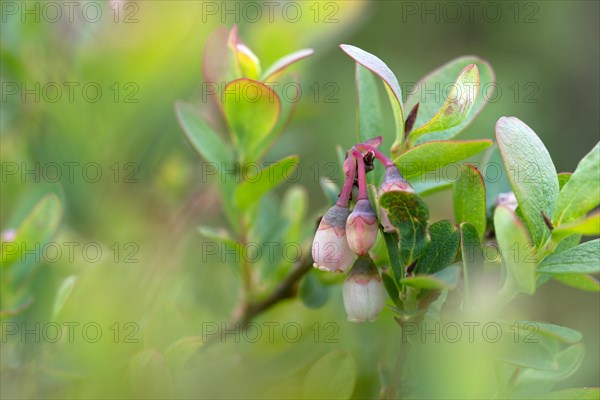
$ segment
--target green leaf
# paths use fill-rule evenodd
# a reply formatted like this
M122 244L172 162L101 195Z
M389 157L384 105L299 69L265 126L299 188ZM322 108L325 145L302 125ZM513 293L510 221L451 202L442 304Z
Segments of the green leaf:
M490 99L494 99L494 87L495 77L491 66L484 60L471 56L465 56L453 60L437 69L423 78L415 85L415 89L409 91L404 108L410 110L419 102L419 112L414 126L419 127L424 125L433 118L443 105L445 101L444 94L456 79L464 68L471 64L475 64L479 72L479 78L480 82L477 96L469 114L460 124L443 131L429 133L417 140L417 144L427 140L439 140L450 139L465 129L480 112Z
M532 336L542 335L551 339L559 341L566 344L574 344L580 342L583 337L581 333L573 329L553 324L545 323L534 321L520 320L516 321L502 321L503 326L512 327L513 332L517 328L526 335L526 331L532 332Z
M382 111L377 84L374 74L357 62L355 75L357 96L357 112L358 134L358 141L363 142L375 136L379 135L383 132L382 125L383 120Z
M577 344L568 347L555 355L555 368L547 370L531 369L523 371L519 377L519 380L525 383L538 382L559 381L567 378L573 374L580 366L583 360L585 354L585 350L583 344Z
M216 164L218 168L222 167L222 163L231 164L233 161L231 150L218 134L214 132L204 120L197 113L194 106L181 102L177 102L175 106L176 114L180 125L187 139L194 149L207 161Z
M301 49L285 56L279 59L272 64L263 75L261 79L262 81L269 82L277 79L288 67L297 62L314 54L314 49Z
M299 296L305 306L312 309L316 309L322 307L327 301L329 297L329 290L314 274L308 273L302 281L299 290Z
M234 167L232 150L223 140L198 114L192 105L181 102L177 102L175 106L176 114L180 125L188 141L197 152L209 163L215 168L215 172ZM234 186L230 179L226 179L218 186L223 202L224 210L230 222L236 221L235 212L232 205L232 201Z
M404 276L404 266L403 266L398 247L398 235L394 232L385 232L381 231L385 242L390 264L395 282L399 282Z
M563 273L559 274L554 274L550 275L542 274L548 276L564 284L581 290L593 292L600 292L600 282L592 276L584 274L576 273Z
M439 134L457 126L464 122L469 115L476 101L479 90L479 86L480 80L478 68L475 64L470 64L464 68L458 76L448 95L447 99L437 113L425 124L413 130L409 136L411 144L414 144L417 140L423 136L435 133ZM432 139L437 139L437 137L432 137ZM426 140L427 136L422 139Z
M527 368L544 369L552 369L558 367L551 352L544 346L540 343L527 341L522 332L515 338L515 332L507 331L502 334L501 339L496 343L492 349L498 352L496 356L498 360L514 365ZM489 332L494 332L491 328ZM526 334L531 335L528 331Z
M276 94L279 98L281 106L280 115L277 122L269 134L258 144L255 152L257 159L261 159L270 148L278 137L281 135L286 127L291 121L296 108L299 102L298 97L300 96L299 92L288 91L290 87L299 88L300 84L297 74L291 74L291 75L284 77L284 79L269 86Z
M416 193L394 191L383 194L380 199L380 206L386 209L391 223L397 228L400 235L400 254L403 266L410 265L421 253L426 245L427 228L429 217L429 211L423 200Z
M268 192L283 181L291 176L299 160L298 156L289 156L259 171L255 174L251 176L247 176L245 181L239 185L235 193L235 198L237 206L242 209L246 209L255 204Z
M558 244L554 250L554 253L559 253L567 250L576 246L580 243L581 239L581 235L572 235L562 240L558 243Z
M233 136L234 143L242 162L255 161L258 156L258 148L261 143L273 130L279 118L281 107L280 97L271 89L263 83L249 79L241 78L227 84L223 97L224 105L224 111L227 122Z
M595 212L579 220L564 224L561 225L552 231L552 240L557 242L568 236L575 234L591 236L598 235L600 234L600 212Z
M549 237L550 231L543 218L542 211L548 218L552 218L559 191L557 173L551 158L543 143L531 128L515 117L501 117L496 124L496 136L498 144L511 185L518 202L520 212L531 233L534 244L537 248L541 247Z
M417 275L402 279L401 284L421 289L432 290L451 290L455 288L458 283L460 275L460 269L454 265L430 275Z
M44 195L27 214L16 230L14 238L8 242L2 243L0 258L2 267L7 268L18 262L20 264L18 270L13 271L15 277L11 277L15 286L19 284L29 273L32 267L36 264L35 260L39 260L43 258L30 252L23 254L23 249L37 249L35 253L40 253L52 238L59 227L63 212L63 208L60 199L53 193L49 193Z
M552 274L573 273L595 274L600 273L600 239L596 239L591 241L583 243L573 248L557 254L552 254L543 259L538 268L539 272Z
M536 272L535 268L537 263L533 255L533 247L530 241L528 233L525 227L512 211L504 206L497 206L494 216L494 225L498 243L507 274L507 281L517 289L528 294L534 294L536 286Z
M461 250L463 269L463 277L465 292L465 297L467 301L471 301L471 275L476 274L482 270L485 258L484 258L483 249L481 245L479 234L475 227L467 222L460 223Z
M453 199L455 220L458 225L464 222L468 222L474 226L479 234L479 238L483 239L486 227L486 194L483 177L478 169L474 165L466 164L461 168L461 175L454 186Z
M559 226L564 223L577 219L585 215L589 211L596 207L600 204L600 190L598 190L598 185L600 174L600 142L580 161L576 169L559 194L556 203L556 208L552 220L554 226Z
M430 141L415 147L409 150L398 157L394 161L406 179L413 179L423 174L430 173L443 167L465 159L474 155L480 152L492 144L491 140L469 140L465 141Z
M460 236L458 230L454 224L447 220L443 220L432 224L429 228L430 240L425 251L419 260L415 269L417 274L432 274L443 269L451 264L456 257L458 250L460 240Z
M53 306L52 319L55 320L64 306L64 305L70 296L74 288L77 278L75 275L72 275L63 280L58 290Z
M285 244L284 236L287 227L281 223L281 210L279 198L274 192L268 192L262 198L256 206L248 210L250 215L249 222L250 229L247 236L252 242L261 245L258 249L251 246L247 249L249 252L248 259L255 261L255 268L259 270L259 282L263 282L270 284L274 284L285 275L289 268L295 261L292 257L296 257L295 252L276 251L283 248L278 247L274 250L271 246L274 244ZM259 257L260 254L270 254L267 256Z
M240 76L252 79L259 79L261 73L261 69L260 62L257 56L245 45L241 43L237 43L234 48L236 62Z
M391 148L392 154L397 152L404 140L404 118L402 94L400 86L396 77L386 64L380 59L374 55L354 46L341 43L340 47L343 51L361 65L379 76L385 84L385 88L391 103L394 116L396 131L396 136Z
M318 360L311 366L304 379L303 386L303 399L349 399L353 393L357 375L357 368L354 360L349 353L342 351L332 351Z
M381 273L382 280L389 296L396 306L396 307L400 308L402 307L402 303L400 299L399 289L394 279L390 275L386 273Z

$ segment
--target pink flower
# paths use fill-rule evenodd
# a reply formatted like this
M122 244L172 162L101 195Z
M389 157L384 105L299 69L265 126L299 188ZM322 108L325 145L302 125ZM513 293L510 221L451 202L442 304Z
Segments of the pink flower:
M368 199L360 199L356 204L355 208L348 218L346 224L346 229L349 247L355 253L360 256L368 253L377 238L378 226L378 221Z
M350 273L343 286L343 299L345 308L349 321L359 323L366 321L375 321L385 305L385 289L380 275L372 260L368 256L364 256L357 259Z
M313 242L312 251L312 255L315 267L325 271L338 272L345 272L351 265L355 257L348 245L346 237L346 223L349 213L349 208L335 205L323 216L316 233Z

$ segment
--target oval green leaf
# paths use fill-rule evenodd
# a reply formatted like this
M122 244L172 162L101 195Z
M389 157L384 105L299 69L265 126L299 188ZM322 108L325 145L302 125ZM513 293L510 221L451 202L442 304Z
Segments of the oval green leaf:
M302 49L287 55L279 59L272 64L262 76L261 80L267 82L277 79L288 67L297 62L314 54L314 49Z
M447 220L443 220L432 224L429 229L430 240L423 255L419 260L415 269L417 274L432 274L445 268L453 262L457 254L460 240L460 236L457 228L454 224Z
M430 173L440 168L468 158L480 152L492 144L491 140L442 141L430 141L415 147L397 157L394 161L406 179L412 179L426 173Z
M232 163L233 159L230 148L223 140L199 115L194 106L181 102L176 102L175 109L177 118L186 138L191 145L206 161L216 164L217 168L221 168L223 163Z
M600 282L592 276L584 274L572 273L563 273L559 274L555 274L549 275L542 274L542 276L547 276L566 285L582 290L592 292L600 292Z
M247 176L245 181L238 186L235 193L235 198L237 206L242 209L246 209L255 204L268 192L273 188L289 178L294 176L293 173L299 160L299 156L290 156L270 165L266 168L258 170L254 176Z
M522 223L513 212L504 206L498 206L494 214L494 226L499 247L503 262L506 267L506 275L507 283L518 290L528 294L534 294L536 286L536 272L535 268L537 264L534 255L534 249L530 241L528 232Z
M550 231L544 220L543 213L549 218L553 218L556 201L559 193L559 186L556 169L548 152L543 143L531 128L517 118L513 117L501 117L496 124L496 136L498 144L510 183L518 202L520 212L531 233L534 244L537 248L541 247L549 237Z
M373 137L382 134L383 131L382 126L383 118L381 110L382 110L377 84L374 74L369 70L360 64L356 62L355 78L356 82L357 104L358 142L364 142Z
M571 273L595 274L600 273L600 239L596 239L591 241L583 243L566 251L556 254L552 254L543 259L538 268L539 272L552 274Z
M558 226L583 216L589 211L600 205L600 190L598 190L600 171L600 143L598 143L580 162L572 175L564 185L558 196L556 204L556 209L552 220L554 225Z
M393 112L396 129L396 137L391 149L392 153L396 152L404 141L404 118L402 94L401 88L395 75L383 61L374 55L354 46L341 43L340 47L345 53L357 62L380 77L385 84L386 91L390 100Z
M242 162L246 162L256 160L257 155L257 149L261 143L273 130L279 118L281 107L280 98L274 91L263 83L249 79L241 78L227 84L222 97L224 104L224 111L226 119L234 140L235 146Z
M383 194L379 200L380 206L386 209L390 221L398 230L400 237L399 239L400 257L404 266L409 265L420 256L427 243L427 229L429 218L429 211L424 201L416 193L406 192L394 191Z
M479 90L480 79L478 69L475 64L470 64L461 71L448 95L447 99L437 113L425 124L413 130L409 136L411 144L416 143L419 138L426 140L429 135L436 133L438 134L431 139L440 139L440 134L463 123L469 115L476 101Z
M457 286L460 275L460 269L454 265L430 275L417 275L402 279L401 282L404 285L427 290L452 290Z
M483 178L481 172L474 166L470 164L466 164L461 169L461 175L454 185L453 199L455 222L458 224L465 222L472 224L477 230L480 240L484 237L487 219L486 214L486 192Z
M419 102L419 110L414 127L423 126L435 116L445 102L444 93L453 83L466 66L473 64L477 67L479 74L479 86L478 93L470 112L462 122L455 126L445 130L433 132L421 137L416 143L421 143L426 140L440 140L449 139L455 136L466 128L481 111L490 99L494 99L495 75L489 63L475 56L465 56L453 60L440 67L420 80L415 86L413 90L408 90L405 109L411 109ZM435 92L431 93L433 87Z

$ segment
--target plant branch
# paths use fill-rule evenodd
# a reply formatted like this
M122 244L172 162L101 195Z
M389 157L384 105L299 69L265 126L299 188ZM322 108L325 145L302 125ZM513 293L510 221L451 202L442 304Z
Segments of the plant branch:
M250 304L245 313L240 320L240 324L242 329L246 327L249 322L257 316L283 300L295 297L297 292L297 284L304 275L311 270L313 262L311 255L302 262L298 263L295 267L277 287L266 299L254 304Z
M302 277L311 270L313 262L312 256L309 251L307 256L299 261L284 279L274 290L271 294L261 301L255 303L248 301L241 303L241 307L235 310L232 319L227 323L226 328L221 328L204 341L203 349L208 345L222 338L222 332L240 331L245 329L252 320L261 314L282 301L288 299L295 297L297 292L297 286Z

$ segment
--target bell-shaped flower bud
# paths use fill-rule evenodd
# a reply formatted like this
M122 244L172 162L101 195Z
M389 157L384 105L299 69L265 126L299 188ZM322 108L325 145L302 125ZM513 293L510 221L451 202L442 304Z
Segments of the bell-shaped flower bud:
M369 256L362 256L357 259L352 268L343 286L343 299L345 308L349 321L359 323L366 321L374 321L378 316L385 304L385 289L380 275L375 265Z
M348 208L337 205L333 205L323 217L315 234L312 249L312 255L314 263L314 267L327 271L336 272L345 272L352 264L355 257L349 247L346 236L346 221L350 212Z
M378 197L381 197L383 194L394 191L413 192L412 188L395 165L387 165L383 181L378 191ZM382 208L380 210L380 220L385 232L393 232L396 228L391 224L386 210Z
M514 193L512 192L507 192L505 193L499 193L496 199L496 206L504 206L511 210L514 213L518 205L518 202Z
M367 254L373 245L377 237L378 227L378 223L375 212L373 210L368 199L362 199L357 201L356 205L346 222L346 230L348 242L350 249L359 256Z

